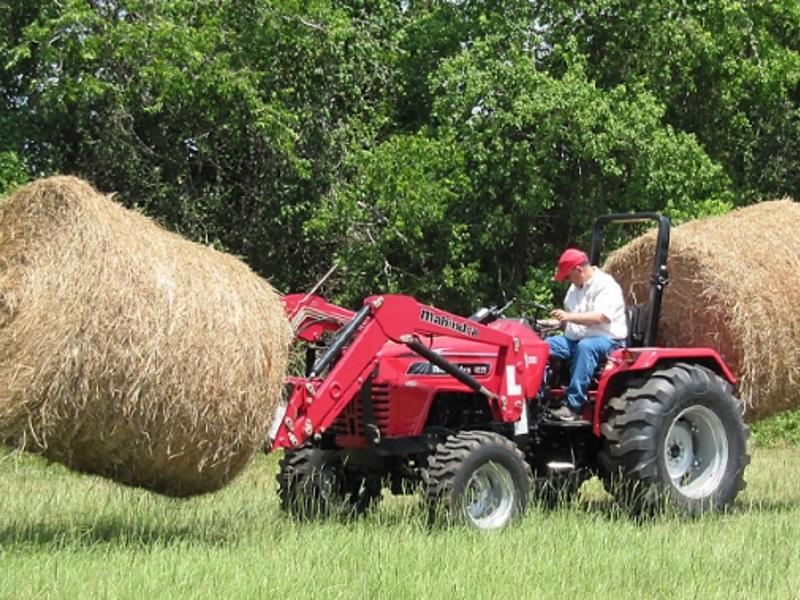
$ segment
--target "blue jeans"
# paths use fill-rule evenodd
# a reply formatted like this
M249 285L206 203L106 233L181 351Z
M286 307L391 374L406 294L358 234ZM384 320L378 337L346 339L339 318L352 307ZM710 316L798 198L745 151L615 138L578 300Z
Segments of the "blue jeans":
M603 336L596 336L584 338L580 340L570 340L563 336L552 336L545 339L549 346L551 355L562 360L567 359L571 360L570 371L570 382L566 392L566 402L568 407L575 412L579 413L586 401L586 394L590 380L598 364L613 350L622 346L622 340L616 340Z

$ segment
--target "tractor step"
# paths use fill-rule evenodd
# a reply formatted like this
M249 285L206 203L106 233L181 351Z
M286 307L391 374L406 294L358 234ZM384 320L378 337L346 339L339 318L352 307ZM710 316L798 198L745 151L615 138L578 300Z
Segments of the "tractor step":
M550 428L567 429L583 429L591 427L591 422L586 420L565 421L558 419L545 418L541 422L541 426Z
M552 461L545 464L549 474L561 474L570 472L575 471L576 468L574 463L570 462L558 461Z

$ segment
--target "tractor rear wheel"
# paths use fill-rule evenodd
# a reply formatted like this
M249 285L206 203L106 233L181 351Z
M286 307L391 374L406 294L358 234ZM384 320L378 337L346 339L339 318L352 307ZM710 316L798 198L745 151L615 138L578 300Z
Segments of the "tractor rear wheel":
M343 463L339 451L305 447L292 451L286 451L279 464L279 472L277 476L281 506L283 510L299 518L311 519L329 517L356 516L367 512L381 498L381 480L377 475L358 472L347 468Z
M481 530L499 529L519 518L527 505L532 475L524 456L514 442L496 433L481 431L467 431L449 436L443 443L438 444L436 450L428 459L428 467L426 473L426 490L431 522L453 522Z
M650 513L670 507L689 515L695 515L729 506L744 486L744 470L749 461L746 448L746 442L749 432L742 419L742 404L732 394L729 384L707 368L697 365L679 363L651 373L647 378L636 380L619 396L610 400L608 406L610 412L601 430L606 442L599 457L606 487L626 509L635 514L646 512Z

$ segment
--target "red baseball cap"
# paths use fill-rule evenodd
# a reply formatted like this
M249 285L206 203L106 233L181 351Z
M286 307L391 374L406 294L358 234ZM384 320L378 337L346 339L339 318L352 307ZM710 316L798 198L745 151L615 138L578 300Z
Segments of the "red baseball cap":
M576 248L567 248L562 254L559 259L557 272L554 279L559 282L565 281L572 269L589 262L588 257L584 252Z

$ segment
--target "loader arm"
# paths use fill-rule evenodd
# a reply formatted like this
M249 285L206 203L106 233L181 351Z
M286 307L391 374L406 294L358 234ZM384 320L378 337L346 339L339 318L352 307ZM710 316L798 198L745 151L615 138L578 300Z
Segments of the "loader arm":
M301 339L307 342L317 342L327 332L332 332L337 330L352 319L355 313L345 308L330 303L319 296L311 294L289 294L281 298L287 317L292 325L293 341Z
M308 377L289 377L292 391L273 443L273 449L298 447L311 437L325 432L371 377L378 363L378 354L388 341L403 344L422 356L437 363L469 390L484 394L495 417L507 423L519 420L524 402L523 386L517 383L517 378L524 370L525 362L520 340L503 332L453 314L422 304L409 296L385 295L367 298L362 308L340 332L314 366ZM470 376L427 348L418 336L446 336L478 341L498 347L498 365L501 370L499 390L487 390Z

